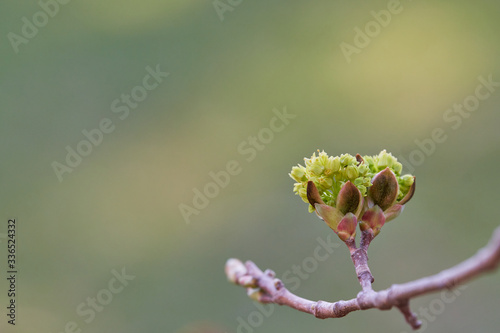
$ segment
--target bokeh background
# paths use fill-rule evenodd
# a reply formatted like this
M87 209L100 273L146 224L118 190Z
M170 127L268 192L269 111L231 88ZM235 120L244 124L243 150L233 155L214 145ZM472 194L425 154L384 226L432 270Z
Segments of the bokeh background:
M219 14L211 0L73 1L53 7L52 3L53 16L15 51L8 34L22 36L22 27L43 9L37 1L3 1L0 5L0 97L0 146L1 276L1 332L63 332L70 322L68 332L172 332L176 333L271 332L410 332L398 310L357 312L336 320L319 320L286 307L275 307L268 316L246 297L244 289L228 284L222 269L227 258L253 259L262 268L273 268L279 277L312 256L320 238L326 240L331 232L292 191L293 182L288 176L291 167L320 148L335 156L345 152L374 155L384 148L405 159L404 166L418 177L417 192L401 217L387 225L371 246L369 255L376 290L437 272L467 258L486 243L497 224L500 102L499 87L471 113L446 121L447 110L474 94L480 77L500 82L500 3L493 1L400 1L399 12L347 61L340 46L344 42L355 46L356 30L375 20L373 14L388 9L388 1L219 1ZM496 332L500 324L497 308L500 295L499 272L471 281L455 300L441 309L439 293L415 299L411 305L416 312L428 311L426 332ZM296 294L312 299L333 300L353 298L360 289L347 251L342 245L297 284ZM18 220L18 314L16 327L7 324L6 238L8 217ZM116 127L60 182L53 169L53 162L65 163L67 145L74 149L85 138L81 131L95 129L105 117ZM212 181L208 173L221 171L234 159L242 170L187 223L180 211L180 204L193 206L194 193ZM123 121L111 108L112 102L141 84L149 66L170 73ZM115 270L135 276L88 324L75 310L107 287ZM269 125L276 109L296 116L255 153L253 161L237 150ZM416 142L428 141L436 128L442 129L447 137L424 155ZM253 326L239 327L250 320Z

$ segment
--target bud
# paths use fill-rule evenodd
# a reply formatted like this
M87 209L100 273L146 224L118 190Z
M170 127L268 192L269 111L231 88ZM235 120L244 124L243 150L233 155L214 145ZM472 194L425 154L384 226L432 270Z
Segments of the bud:
M402 170L402 166L403 167L401 163L396 161L395 161L392 167L392 169L396 175L400 175Z
M325 174L329 175L340 170L340 161L339 157L329 157L327 162L325 166Z
M398 202L398 204L403 205L405 204L413 197L415 190L416 177L413 176L413 181L410 188L403 199Z
M382 210L385 210L394 204L396 200L398 195L399 187L398 182L395 175L392 170L387 167L382 171L375 175L372 180L372 185L369 189L369 194L370 198L374 205L378 205Z
M355 215L351 213L347 213L342 219L338 225L337 230L338 237L345 242L354 239L356 234L357 219Z
M409 187L413 184L414 180L414 176L407 174L400 178L400 183L402 186Z
M318 176L322 174L324 170L324 167L318 163L316 162L311 165L310 170L313 174Z
M298 165L300 166L296 166L292 167L292 170L290 174L289 174L291 178L295 180L296 182L300 183L306 180L305 173L306 169L302 166Z
M333 179L327 176L322 176L318 178L318 180L320 187L325 188L331 188L333 184Z
M255 278L249 275L243 275L237 279L237 284L248 288L253 288L257 287L257 282Z
M260 302L261 302L261 297L263 296L263 292L259 289L261 288L248 288L247 290L247 294L249 298L255 301Z
M363 158L360 154L356 154L356 161L359 163L357 164L361 164L364 163L364 159Z
M322 166L326 167L328 160L328 155L323 151L321 152L320 153L318 149L318 161Z
M359 176L359 173L356 167L351 165L348 165L346 169L346 177L347 175L348 179L353 180Z
M307 189L307 198L310 204L314 207L316 203L323 204L325 204L324 203L321 197L317 188L314 183L315 182L309 181L308 180Z
M341 219L348 213L354 214L359 222L365 210L379 205L386 217L386 221L393 219L401 213L404 208L392 206L397 205L402 206L410 200L414 193L415 187L415 178L411 175L401 176L402 166L393 155L384 150L377 155L367 156L344 154L334 157L329 156L323 151L318 150L309 158L305 158L305 167L300 165L293 167L289 175L296 181L292 190L305 202L309 203L308 208L309 212L316 212L319 217L325 220L332 229L336 230ZM330 206L330 208L324 207L322 205Z
M364 213L361 219L360 225L360 229L363 231L372 230L375 237L379 233L386 220L384 214L382 210L379 206L375 205Z
M325 221L330 228L336 232L337 232L337 227L341 220L344 216L339 210L335 208L325 204L321 204L317 203L314 207L318 216Z
M404 208L404 205L396 204L392 206L385 211L384 210L385 222L389 222L389 221L394 219L399 216L402 212Z
M225 273L229 281L235 284L237 284L238 280L239 277L244 275L247 274L247 269L243 263L240 260L232 258L228 259L225 265Z
M349 181L347 181L342 187L338 195L336 203L336 208L343 214L352 213L358 215L362 209L363 203L363 199L362 195L359 190L354 184Z
M358 166L358 171L360 175L367 175L365 174L369 171L369 167L365 164L363 163Z
M402 166L392 154L386 152L388 151L384 150L379 153L380 154L374 158L378 159L376 165L377 169L380 170L387 168L389 168L393 169L393 168L396 164L400 164L395 168L399 169L403 167Z

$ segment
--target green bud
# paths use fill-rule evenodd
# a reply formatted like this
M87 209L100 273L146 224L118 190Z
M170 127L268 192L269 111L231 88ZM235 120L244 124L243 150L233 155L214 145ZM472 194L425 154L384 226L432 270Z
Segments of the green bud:
M324 170L324 167L318 163L312 163L309 169L313 174L318 175L318 176L322 174Z
M353 180L359 176L359 174L357 168L355 166L349 165L346 169L346 174L348 178L348 179Z
M357 185L362 185L364 184L364 180L363 177L358 177L360 178L356 178L353 182L354 185L359 186Z
M340 161L339 157L329 157L327 162L325 166L325 174L329 175L339 171L340 169Z
M326 176L321 176L323 177L318 178L319 185L323 188L327 189L332 187L333 183L333 179Z
M360 192L364 198L365 195L366 197L367 190L366 186L362 185L358 185L357 187Z
M302 182L306 180L307 180L305 176L306 170L304 167L299 165L300 166L296 166L292 167L292 170L290 174L289 174L291 178L295 180L297 182Z
M390 168L392 165L389 154L387 154L386 150L383 150L378 156L377 162L376 166L378 170L382 170L388 167Z
M400 177L400 183L402 186L409 187L414 183L414 176L410 175L411 174L407 174Z
M370 168L368 169L374 170L374 161L373 157L366 155L367 156L363 156L363 161L364 159L365 165L366 165Z
M326 166L328 162L328 155L323 151L321 152L320 153L318 149L319 154L318 157L318 161L322 166Z
M340 157L340 163L342 166L346 166L355 164L357 162L356 159L356 158L349 154L342 154Z
M407 203L413 196L415 191L416 177L413 177L413 182L410 188L403 199L398 202L398 204L403 205Z
M303 187L299 189L298 193L300 197L301 197L304 202L309 202L307 195L307 189Z
M369 168L366 164L363 163L358 166L358 170L359 174L364 176L364 174L365 176L367 172L368 174Z
M393 170L396 175L400 175L402 170L402 164L396 161L395 161L392 167Z

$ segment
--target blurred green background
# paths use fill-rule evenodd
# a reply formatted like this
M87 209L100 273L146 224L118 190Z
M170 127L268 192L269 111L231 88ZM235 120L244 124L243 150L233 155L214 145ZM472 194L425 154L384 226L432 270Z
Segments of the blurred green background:
M320 320L288 308L276 307L268 317L246 297L244 289L228 284L222 270L228 257L253 260L262 268L273 268L279 277L312 256L320 238L326 240L331 230L307 210L307 206L292 193L293 181L288 176L291 167L321 148L333 156L346 152L374 155L384 148L407 161L402 164L418 177L417 192L399 219L387 225L371 246L369 255L376 290L434 273L468 257L485 244L498 223L494 209L498 205L499 123L500 90L499 86L471 112L449 114L448 109L474 95L481 77L500 81L500 3L493 1L402 1L382 27L371 14L389 10L387 1L220 1L218 13L211 0L183 1L73 1L55 6L53 1L43 0L52 16L37 13L43 10L38 1L3 1L0 5L2 39L0 43L0 147L1 275L1 332L62 332L71 321L83 332L245 332L410 332L398 310L354 312L342 319ZM499 272L471 282L454 301L440 308L440 293L415 299L411 307L418 313L428 310L425 332L496 332L500 324L497 308L500 295ZM309 299L335 300L353 298L360 289L347 250L342 245L297 284L296 293ZM15 328L6 323L7 283L5 278L7 218L18 220L18 316ZM186 223L179 208L181 204L193 206L194 189L202 190L212 179L208 173L223 171L230 160L238 161L241 171ZM107 117L115 128L69 173L64 173L60 182L51 164L65 162L67 145L74 148ZM148 67L170 73L123 119L110 107L114 100L142 85ZM90 298L105 295L114 270L136 276L87 322L76 310ZM285 110L296 117L271 139L264 136L275 110ZM373 37L347 59L340 46L344 42L355 47L356 27L363 31L368 23ZM259 135L268 139L250 162L240 148L250 148L249 137ZM429 144L434 129L442 128L447 140ZM40 26L36 33L23 25L36 20ZM427 142L424 153L415 142ZM255 326L240 327L242 320Z

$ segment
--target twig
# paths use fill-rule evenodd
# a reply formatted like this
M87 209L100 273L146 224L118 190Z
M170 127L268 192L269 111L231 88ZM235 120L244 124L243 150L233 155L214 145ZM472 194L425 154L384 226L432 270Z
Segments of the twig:
M367 259L366 250L372 237L363 234L359 250L354 244L348 245L355 265L357 274L363 289L356 297L347 301L341 300L333 303L322 301L313 301L302 298L290 292L284 285L281 280L275 278L275 273L269 270L262 272L252 261L247 261L241 269L232 271L226 267L226 272L232 281L237 284L248 288L251 297L263 303L273 303L281 305L285 305L303 312L309 313L320 319L342 317L353 311L375 308L386 310L396 307L401 311L409 325L414 329L418 329L421 323L416 316L410 309L409 304L411 298L445 289L450 289L482 274L496 269L500 262L500 226L494 232L492 237L488 244L473 256L459 264L437 274L402 284L396 284L387 289L376 292L372 290L371 285L373 278L366 263Z

